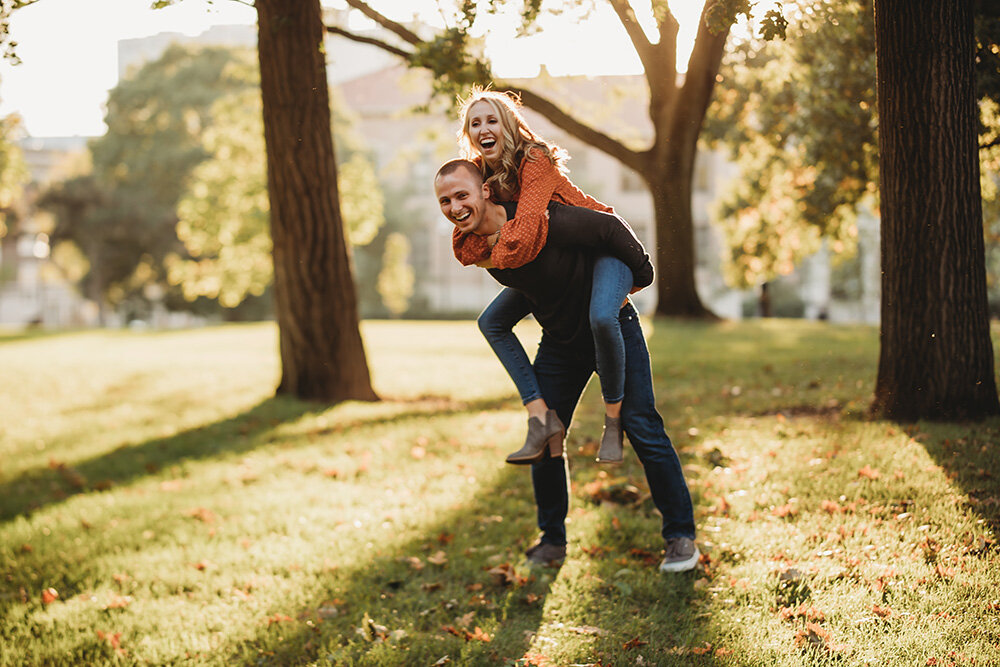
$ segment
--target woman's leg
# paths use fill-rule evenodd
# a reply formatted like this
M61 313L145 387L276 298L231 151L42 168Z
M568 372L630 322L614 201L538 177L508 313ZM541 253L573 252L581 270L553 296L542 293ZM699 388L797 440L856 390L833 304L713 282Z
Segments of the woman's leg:
M619 311L633 284L633 276L629 268L621 261L609 256L601 256L595 261L590 308L590 322L595 344L597 367L606 409L605 428L597 461L605 463L617 463L623 460L622 446L623 438L620 416L625 384L625 349L619 321Z
M606 404L614 404L620 412L620 404L624 397L625 377L625 351L619 320L619 312L632 287L633 276L628 267L618 259L608 256L601 256L595 261L589 315L595 346L598 373L600 377L602 393Z
M513 327L530 312L530 304L521 292L505 287L484 310L478 319L479 328L514 382L528 413L528 431L524 445L506 458L507 462L514 464L530 464L540 459L547 451L561 455L565 429L555 413L549 410L541 392L534 370L519 340L513 332Z

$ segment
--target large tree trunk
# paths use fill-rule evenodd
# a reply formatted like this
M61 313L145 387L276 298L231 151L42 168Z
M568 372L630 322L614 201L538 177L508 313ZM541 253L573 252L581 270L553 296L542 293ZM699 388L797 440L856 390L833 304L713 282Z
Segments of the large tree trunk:
M282 377L276 392L306 399L334 402L351 399L377 400L370 381L366 357L359 330L357 305L340 210L323 45L324 31L319 0L255 0L258 16L258 42L274 262L275 306L279 330Z
M999 413L988 318L976 124L977 112L973 70L973 0L875 0L877 77L881 178L882 282L881 349L873 410L876 415L903 421L922 419L974 419Z
M678 169L671 175L670 170L660 169L655 182L651 179L649 185L653 200L656 229L657 297L657 315L685 317L715 317L701 302L696 287L695 271L696 255L691 198L691 174L689 170Z

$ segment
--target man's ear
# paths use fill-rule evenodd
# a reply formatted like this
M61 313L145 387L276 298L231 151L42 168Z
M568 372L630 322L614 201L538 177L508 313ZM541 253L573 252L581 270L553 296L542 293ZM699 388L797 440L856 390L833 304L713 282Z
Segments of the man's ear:
M491 193L490 186L486 183L484 182L482 187L483 189L483 196L484 198L489 200L491 197Z

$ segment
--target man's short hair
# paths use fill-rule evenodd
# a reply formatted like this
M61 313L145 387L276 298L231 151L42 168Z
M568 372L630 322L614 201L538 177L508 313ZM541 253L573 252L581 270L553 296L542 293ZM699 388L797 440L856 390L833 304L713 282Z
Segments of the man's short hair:
M444 163L439 169L435 177L435 181L440 177L445 176L463 168L473 175L479 184L483 184L483 176L476 164L469 160L461 158L455 158Z

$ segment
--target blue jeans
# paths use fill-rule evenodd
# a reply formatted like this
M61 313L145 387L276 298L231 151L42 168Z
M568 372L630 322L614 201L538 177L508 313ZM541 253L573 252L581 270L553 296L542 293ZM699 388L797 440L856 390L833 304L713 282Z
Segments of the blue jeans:
M589 316L596 352L597 369L605 402L614 403L622 401L625 388L625 350L618 318L620 306L632 287L633 277L630 269L618 259L608 256L601 256L595 261ZM477 320L480 329L503 366L512 379L524 404L543 396L529 360L523 348L512 332L513 327L530 312L530 303L521 293L510 288L504 288L484 310Z
M694 539L695 531L692 502L679 459L665 430L663 422L655 404L649 355L636 310L629 304L620 310L619 320L625 348L625 389L621 416L624 429L643 466L654 504L662 515L661 535L666 539L683 536ZM550 408L555 409L563 423L569 427L578 401L595 368L594 350L555 344L543 335L534 364L534 370L543 396ZM546 458L532 465L531 474L537 508L537 519L543 541L558 545L566 544L565 520L568 510L568 463L564 457Z

